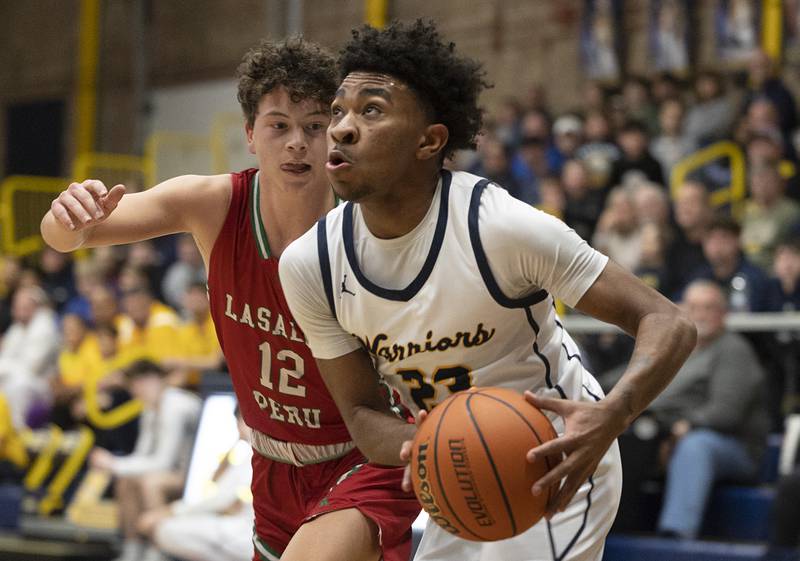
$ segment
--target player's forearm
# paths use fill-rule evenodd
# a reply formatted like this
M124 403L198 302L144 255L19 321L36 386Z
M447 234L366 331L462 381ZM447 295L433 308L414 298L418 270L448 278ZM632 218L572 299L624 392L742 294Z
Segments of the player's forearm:
M397 466L406 464L400 458L401 445L404 441L413 439L417 426L408 423L387 411L379 410L366 406L355 406L351 410L347 423L348 428L357 446L361 451L371 462L383 465L393 465Z
M69 230L63 226L56 220L51 211L48 211L42 220L40 227L40 231L45 242L51 247L62 253L73 251L82 247L88 237L89 228L76 231Z
M616 410L626 426L634 420L670 382L694 348L696 341L696 328L690 320L676 308L675 312L656 312L645 315L641 320L636 331L636 344L629 364L624 374L604 401L610 407Z

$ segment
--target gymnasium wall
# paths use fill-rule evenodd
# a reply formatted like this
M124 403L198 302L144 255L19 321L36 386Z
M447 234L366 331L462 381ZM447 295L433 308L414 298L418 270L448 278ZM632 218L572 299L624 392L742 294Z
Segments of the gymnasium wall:
M110 0L102 2L98 88L98 117L96 149L103 152L138 153L151 125L165 115L142 94L192 83L231 79L243 52L262 37L286 32L285 0L194 0L190 2L168 2L137 0ZM445 35L455 41L465 54L481 58L495 87L483 99L489 109L506 95L522 95L532 83L544 84L550 104L559 110L570 109L580 99L583 80L580 65L578 40L582 2L578 0L494 0L389 0L389 16L407 19L421 16L436 19ZM0 2L0 35L6 48L0 49L0 106L13 101L55 98L72 99L77 73L78 0L38 0L34 2ZM364 20L364 0L304 0L301 19L307 37L336 49L348 36L348 30ZM628 67L631 72L647 72L647 1L627 2L625 18ZM712 2L703 2L700 14L701 37L713 38ZM708 38L699 47L700 64L713 58L713 46ZM65 131L68 148L75 124L70 104ZM0 154L4 152L4 110L0 114ZM212 96L215 107L206 107L206 112L218 111L218 99ZM65 167L74 155L70 152L64 155Z

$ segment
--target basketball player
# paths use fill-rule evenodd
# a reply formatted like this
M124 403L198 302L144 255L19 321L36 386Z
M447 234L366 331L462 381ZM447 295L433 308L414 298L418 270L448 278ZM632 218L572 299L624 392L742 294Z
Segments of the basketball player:
M565 453L566 459L532 487L534 495L561 483L548 506L547 519L515 538L487 544L461 540L429 521L417 555L417 560L600 560L606 535L615 516L621 489L621 470L616 438L668 383L695 344L695 329L678 308L596 251L559 220L511 198L504 190L477 176L442 169L444 156L471 145L482 121L476 98L484 86L479 64L457 55L439 36L433 23L393 24L381 31L366 27L356 32L340 54L342 81L332 105L327 168L337 194L350 202L334 209L285 251L279 269L290 307L303 328L323 376L355 441L371 461L394 465L406 463L415 428L388 414L377 390L379 376L390 383L414 411L426 411L451 394L475 386L503 386L526 392L530 402L548 412L560 437L528 452L528 458ZM625 375L607 398L582 364L579 351L555 313L555 298L637 336L636 347Z
M98 180L72 184L54 200L41 225L45 241L60 251L131 242L177 232L191 232L201 251L207 268L211 311L244 418L252 430L256 560L321 560L407 561L410 550L410 526L420 509L413 494L401 491L402 468L370 465L356 448L318 372L303 335L288 310L278 278L278 260L287 245L335 205L325 168L329 105L336 89L335 62L316 45L294 38L282 43L263 42L247 54L239 69L238 96L246 118L245 130L250 151L257 156L259 168L217 176L184 176L171 179L145 192L127 195L120 184L109 190Z

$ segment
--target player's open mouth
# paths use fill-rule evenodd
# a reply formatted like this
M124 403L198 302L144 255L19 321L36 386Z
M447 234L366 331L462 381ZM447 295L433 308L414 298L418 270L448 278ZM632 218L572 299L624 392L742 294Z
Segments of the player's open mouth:
M343 153L337 150L329 152L328 162L326 164L327 171L339 171L351 167L353 162Z
M288 172L294 174L302 174L307 172L311 170L311 165L304 163L285 163L280 166L282 171Z

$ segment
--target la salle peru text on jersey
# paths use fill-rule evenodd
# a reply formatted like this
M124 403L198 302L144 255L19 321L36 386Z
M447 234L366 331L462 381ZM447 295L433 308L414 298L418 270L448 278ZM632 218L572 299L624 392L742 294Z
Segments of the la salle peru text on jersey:
M257 307L248 303L235 303L232 295L226 293L226 305L225 316L231 320L263 332L305 345L306 341L298 331L296 325L290 318L287 322L279 312L274 314L269 308L262 306ZM321 413L320 409L293 406L280 403L271 397L258 390L253 390L253 396L261 410L270 409L270 419L312 429L319 429L321 425L320 418ZM285 385L282 377L278 393L285 393L298 397L305 397L305 387L300 385L296 386ZM302 367L302 359L297 357L301 364L294 364L295 368ZM299 374L291 377L297 379L303 376L303 370ZM286 369L281 368L281 377ZM272 360L271 356L265 360Z

